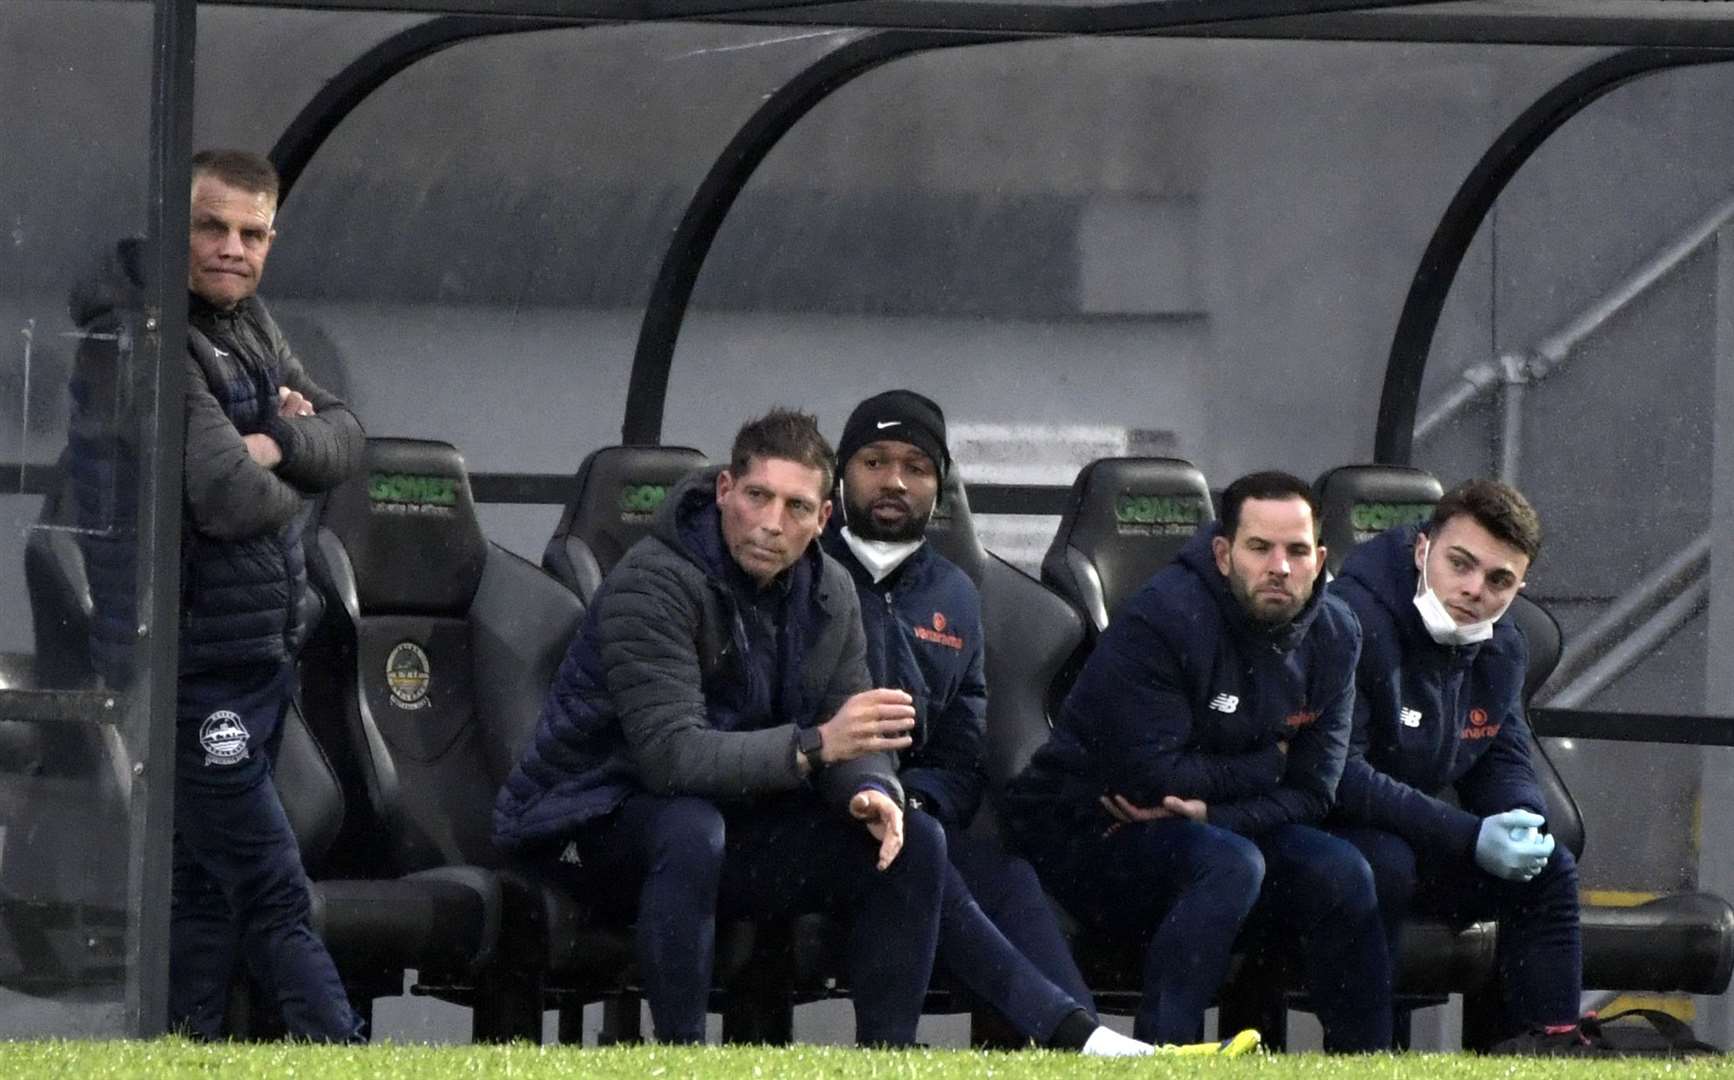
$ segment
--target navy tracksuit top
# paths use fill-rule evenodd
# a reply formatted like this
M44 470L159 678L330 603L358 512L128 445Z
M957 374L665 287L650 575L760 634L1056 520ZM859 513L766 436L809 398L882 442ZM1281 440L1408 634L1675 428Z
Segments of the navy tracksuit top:
M981 748L985 728L986 698L983 636L979 592L964 572L925 543L877 584L842 539L837 515L821 539L825 551L848 569L857 586L866 641L868 666L876 685L903 689L914 698L916 717L912 746L900 755L899 777L907 793L919 798L923 809L954 830L967 827L980 806L985 786Z
M1348 747L1361 631L1347 605L1318 587L1296 618L1280 627L1266 628L1247 618L1215 564L1212 550L1213 526L1191 539L1174 562L1157 573L1119 608L1078 677L1051 737L1005 793L1015 832L1041 829L1053 821L1082 826L1109 821L1097 798L1117 793L1142 806L1157 806L1168 795L1205 800L1209 823L1253 837L1284 823L1317 823L1331 808Z
M1419 578L1413 555L1417 526L1401 526L1384 532L1353 551L1330 590L1354 609L1363 627L1363 647L1358 666L1355 718L1350 755L1340 786L1334 822L1377 827L1401 835L1416 848L1471 858L1482 817L1519 807L1545 814L1546 808L1529 755L1530 737L1521 702L1528 652L1521 632L1507 619L1496 622L1492 639L1475 645L1447 646L1433 642L1413 604ZM1453 786L1461 809L1437 797Z

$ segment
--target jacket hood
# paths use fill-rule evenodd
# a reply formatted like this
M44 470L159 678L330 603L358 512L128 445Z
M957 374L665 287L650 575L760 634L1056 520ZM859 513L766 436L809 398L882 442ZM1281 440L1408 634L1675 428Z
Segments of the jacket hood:
M720 533L716 525L715 483L722 466L712 466L688 474L678 481L657 511L650 532L671 549L681 554L714 577L724 571L727 567L719 561ZM721 558L728 558L723 550Z
M1291 650L1301 642L1318 615L1326 589L1324 580L1316 580L1310 596L1295 617L1286 623L1273 626L1258 622L1249 617L1231 591L1227 579L1217 568L1212 545L1214 539L1222 534L1220 523L1213 523L1210 528L1200 530L1185 544L1176 560L1197 578L1215 599L1225 622L1238 634L1250 640L1266 643L1283 651Z
M87 327L107 321L124 312L142 312L144 304L143 291L143 241L137 237L122 240L99 258L92 270L73 285L68 304L69 313L75 325Z
M1421 529L1415 525L1404 525L1389 529L1356 547L1343 562L1340 575L1359 584L1406 630L1421 628L1412 602L1418 587L1419 572L1415 567L1412 553L1415 539Z
M98 259L93 269L74 284L69 296L68 309L73 322L80 327L109 324L128 313L142 314L145 305L143 264L145 240L131 236L122 240ZM258 303L256 296L247 297L233 308L220 310L195 293L188 292L188 313L192 320L234 318Z

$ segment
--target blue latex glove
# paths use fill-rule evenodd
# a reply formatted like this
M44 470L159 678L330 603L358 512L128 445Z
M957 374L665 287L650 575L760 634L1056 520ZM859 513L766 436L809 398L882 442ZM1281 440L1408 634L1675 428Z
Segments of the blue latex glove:
M1529 881L1545 867L1554 849L1555 843L1553 836L1537 832L1546 819L1528 810L1515 809L1484 818L1481 823L1475 849L1475 860L1482 869L1494 876L1513 881Z

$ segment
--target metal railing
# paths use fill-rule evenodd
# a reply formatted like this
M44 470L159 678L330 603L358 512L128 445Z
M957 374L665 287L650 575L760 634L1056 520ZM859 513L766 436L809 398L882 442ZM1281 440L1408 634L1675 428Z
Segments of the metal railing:
M1578 346L1712 240L1720 228L1734 218L1734 195L1730 195L1579 313L1524 351L1503 354L1495 360L1470 366L1425 412L1416 423L1414 437L1418 443L1496 388L1503 388L1508 399L1502 434L1502 478L1514 483L1516 474L1507 475L1503 467L1506 461L1516 465L1522 425L1521 416L1509 400L1513 398L1520 404L1524 388L1549 376L1568 360Z
M1417 443L1433 434L1481 399L1498 390L1501 398L1497 475L1515 486L1521 473L1526 391L1562 367L1585 341L1707 245L1734 217L1734 195L1729 195L1580 312L1526 350L1504 353L1492 360L1471 366L1423 412L1414 429ZM1711 537L1706 533L1633 585L1570 641L1557 669L1538 697L1551 707L1577 708L1623 675L1706 608Z
M1712 539L1706 531L1658 568L1645 575L1572 638L1563 651L1554 673L1537 697L1551 707L1578 708L1636 664L1648 649L1659 645L1702 610L1708 599L1708 574Z

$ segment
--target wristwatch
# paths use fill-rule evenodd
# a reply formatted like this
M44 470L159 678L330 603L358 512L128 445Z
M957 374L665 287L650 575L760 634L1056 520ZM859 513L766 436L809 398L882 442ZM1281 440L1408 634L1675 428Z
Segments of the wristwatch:
M822 758L823 740L818 727L797 727L797 750L806 761L811 770L815 772L825 767L825 763Z

